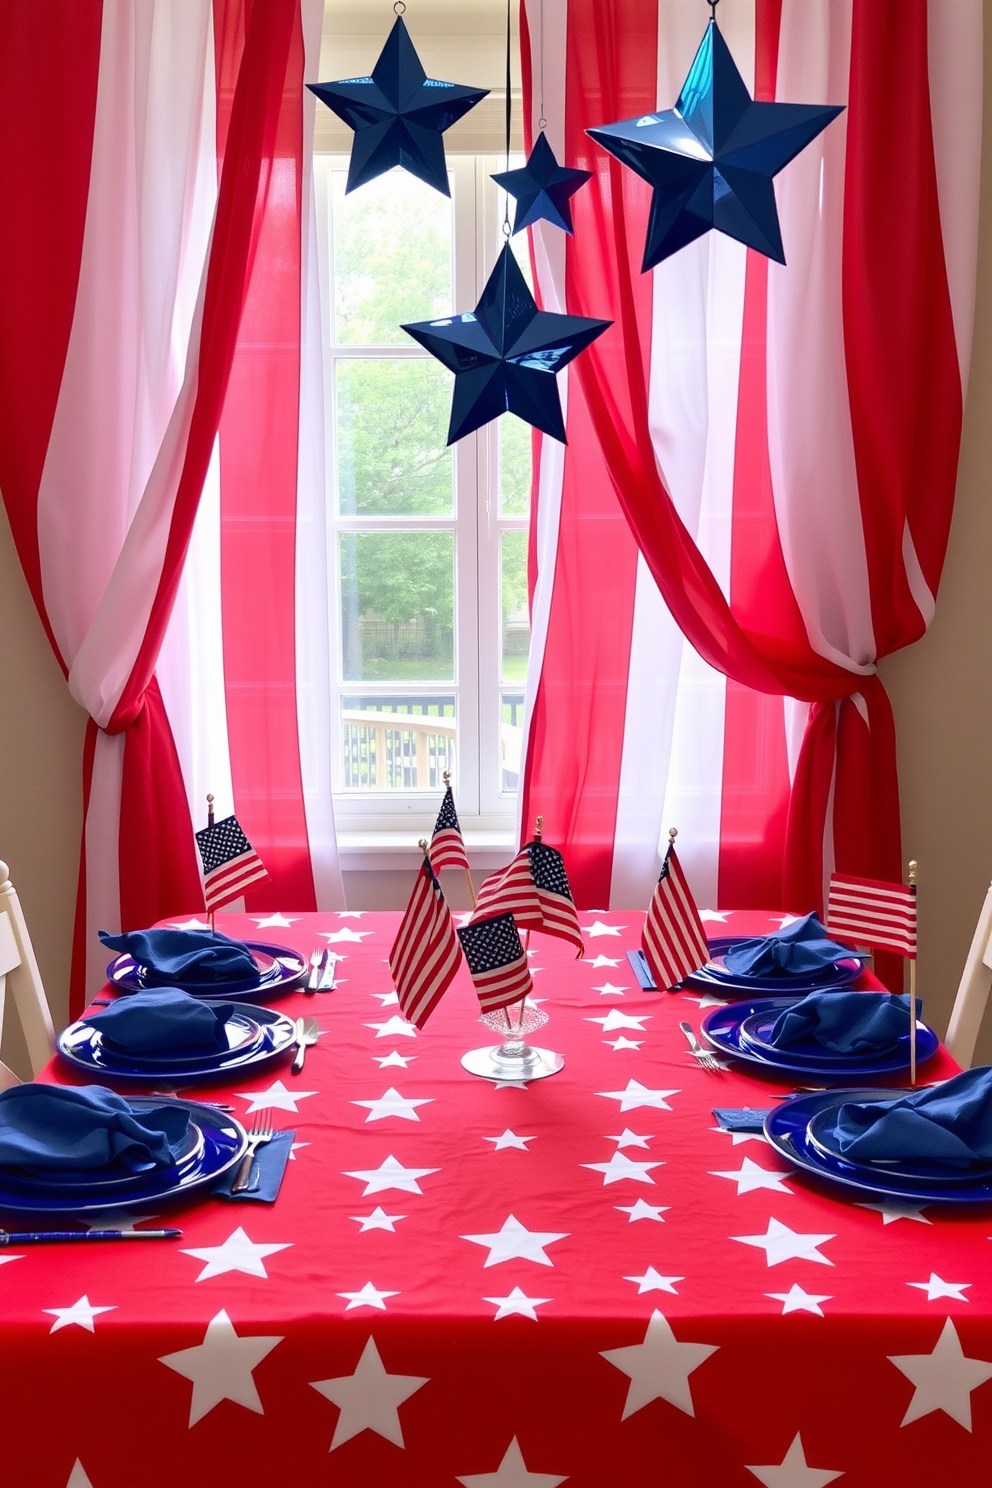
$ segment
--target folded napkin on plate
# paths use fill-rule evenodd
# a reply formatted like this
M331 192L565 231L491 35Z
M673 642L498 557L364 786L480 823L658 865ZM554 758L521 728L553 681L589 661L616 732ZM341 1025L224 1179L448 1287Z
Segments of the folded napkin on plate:
M724 953L723 960L727 969L737 975L785 976L811 972L831 965L838 960L851 955L850 949L828 938L825 928L813 912L777 932L739 942Z
M0 1092L0 1166L28 1168L48 1173L111 1168L122 1174L171 1165L183 1147L189 1122L187 1109L171 1102L135 1113L126 1099L101 1086L75 1087L26 1083Z
M909 997L890 993L837 991L810 994L779 1015L766 1041L777 1047L784 1048L803 1040L813 1039L825 1049L842 1054L868 1054L890 1048L897 1039L909 1032Z
M115 951L128 954L145 969L146 981L160 985L185 984L207 984L246 980L257 974L257 967L247 946L218 932L172 928L163 928L112 935L100 930L99 935L102 944Z
M295 1130L284 1130L277 1133L269 1142L258 1147L255 1152L250 1188L236 1194L231 1192L240 1164L236 1164L224 1174L212 1190L216 1196L232 1202L248 1201L273 1203L278 1195L296 1135Z
M179 989L163 988L145 991L117 1001L109 1008L86 1020L115 1047L131 1053L150 1053L180 1051L212 1053L230 1048L224 1027L236 1009L229 1003L206 1003Z
M920 1160L962 1169L977 1161L992 1162L992 1068L980 1068L968 1070L938 1086L926 1088L895 1100L869 1103L847 1102L839 1108L835 1128L838 1151L855 1161Z

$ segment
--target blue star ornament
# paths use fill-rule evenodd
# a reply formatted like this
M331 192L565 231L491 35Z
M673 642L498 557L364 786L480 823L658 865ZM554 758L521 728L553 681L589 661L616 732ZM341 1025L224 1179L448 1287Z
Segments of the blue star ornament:
M427 78L402 17L397 18L370 77L352 78L329 83L308 84L309 89L355 132L346 189L348 193L398 165L444 194L449 195L442 133L482 100L489 91Z
M785 262L772 179L842 111L842 107L753 101L714 20L710 21L674 109L587 130L591 137L654 187L641 272L646 271L713 228L781 263Z
M451 444L508 411L565 444L565 430L555 375L613 323L608 321L540 311L535 304L508 242L503 248L474 312L443 319L405 325L401 328L456 375L447 442Z
M540 132L524 168L492 175L493 181L515 199L514 234L539 220L547 220L569 233L573 233L570 198L591 176L592 172L564 167L559 165L545 134Z

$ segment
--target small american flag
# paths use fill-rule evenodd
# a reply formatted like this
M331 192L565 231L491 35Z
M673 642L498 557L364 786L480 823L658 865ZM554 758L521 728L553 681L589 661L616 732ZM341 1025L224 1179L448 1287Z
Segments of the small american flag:
M506 912L469 924L457 931L483 1012L505 1007L520 1001L531 991L532 984L527 962L513 914Z
M446 868L470 870L453 797L452 787L448 784L434 828L430 846L430 858L433 869L437 873Z
M658 984L668 988L676 987L685 977L698 970L709 960L710 953L707 938L697 908L673 846L670 844L647 913L642 934L642 949Z
M896 883L857 878L835 873L830 878L828 897L827 927L829 931L857 944L865 944L874 948L890 950L914 960L917 953L917 909L915 888Z
M232 815L195 833L203 868L206 909L211 912L239 898L246 888L269 878L263 863L252 847L236 818Z
M522 848L509 866L485 879L480 891L471 923L497 912L511 912L519 926L544 932L566 940L576 946L578 955L582 954L584 944L561 852L538 841L533 841Z
M422 1028L452 981L458 969L461 953L449 910L430 863L425 859L418 871L411 897L389 956L389 965L403 1014L418 1028Z

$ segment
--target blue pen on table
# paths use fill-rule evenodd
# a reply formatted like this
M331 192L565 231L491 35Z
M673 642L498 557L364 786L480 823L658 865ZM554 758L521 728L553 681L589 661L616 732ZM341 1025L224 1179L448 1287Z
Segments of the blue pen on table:
M139 1230L135 1229L109 1230L33 1232L10 1232L0 1231L0 1246L21 1245L34 1243L88 1241L177 1238L182 1236L183 1230L175 1228Z

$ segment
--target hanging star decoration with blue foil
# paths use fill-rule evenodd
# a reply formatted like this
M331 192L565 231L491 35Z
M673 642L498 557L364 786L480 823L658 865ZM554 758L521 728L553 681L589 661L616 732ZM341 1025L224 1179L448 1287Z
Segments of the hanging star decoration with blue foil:
M570 199L591 176L592 172L560 166L543 130L538 136L525 167L492 175L492 180L506 191L516 202L513 231L514 235L539 220L547 220L568 233L573 234Z
M451 444L508 411L565 444L565 431L556 379L556 374L613 324L609 321L539 311L509 245L505 244L474 312L401 327L456 376L447 442Z
M772 179L842 111L842 107L753 101L715 21L711 19L674 109L587 130L587 134L654 187L642 267L644 272L714 228L784 265L785 261Z
M315 95L354 131L346 193L399 166L444 194L450 196L442 133L487 96L488 90L453 84L427 77L402 18L398 16L370 76L306 85Z

